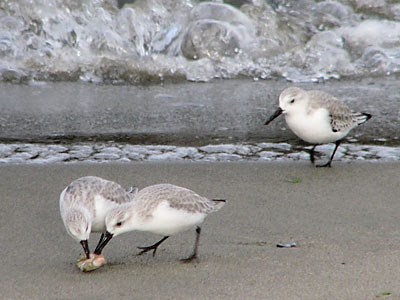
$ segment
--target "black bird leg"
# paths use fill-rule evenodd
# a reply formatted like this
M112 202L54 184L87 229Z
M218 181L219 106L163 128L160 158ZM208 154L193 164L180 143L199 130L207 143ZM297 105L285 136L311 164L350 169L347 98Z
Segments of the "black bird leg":
M336 152L336 151L339 146L341 142L341 140L339 140L335 142L335 147L331 156L329 160L326 164L321 165L317 165L317 167L331 167L331 163Z
M314 158L315 151L314 151L317 146L318 145L314 145L309 152L310 156L310 160L313 165L314 165L315 161L315 156Z
M88 244L88 240L81 240L80 243L81 244L83 248L87 259L90 259L90 252Z
M196 237L193 252L188 258L182 259L180 260L184 263L188 263L194 260L195 259L197 259L197 253L199 242L200 237L201 229L198 225L196 228Z
M153 250L153 257L155 256L158 246L168 238L170 236L166 236L161 239L161 240L154 244L149 246L138 247L138 249L139 249L143 250L136 255L141 255L151 250Z

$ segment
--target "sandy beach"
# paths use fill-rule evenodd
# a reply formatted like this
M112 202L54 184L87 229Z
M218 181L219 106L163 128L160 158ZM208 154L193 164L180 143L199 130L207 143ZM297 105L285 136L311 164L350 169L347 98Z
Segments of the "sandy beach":
M43 165L39 166L0 165L0 250L1 254L0 283L0 299L308 299L400 299L400 238L399 163L345 163L335 162L332 169L315 169L305 162L285 163L167 163ZM75 178L90 174L117 181L122 185L142 187L159 182L168 182L187 187L209 197L226 198L228 203L222 210L209 216L203 225L199 251L199 263L183 264L178 261L190 253L195 237L194 231L172 237L162 245L154 258L150 255L136 256L138 246L148 245L160 239L156 235L134 232L114 238L104 251L109 262L106 266L91 273L81 273L74 264L82 252L80 245L67 235L59 215L58 200L60 191ZM277 248L275 244L296 242L298 247L287 249ZM91 248L97 243L98 235L92 235Z
M400 300L400 46L400 1L341 0L273 1L147 1L123 0L77 1L59 0L0 1L0 300L215 300ZM103 251L108 263L94 272L82 273L75 264L84 252L80 244L67 234L60 216L59 197L62 190L75 179L89 174L117 182L127 189L168 182L191 189L203 196L228 201L221 210L209 215L202 226L197 263L184 264L179 260L190 256L195 240L195 229L170 238L159 247L155 258L149 253L139 256L137 246L149 246L160 240L162 236L141 232L130 232L113 238ZM339 135L349 118L346 109L337 103L313 115L304 115L332 97L339 99L360 117L356 117L359 127L353 129L344 137ZM307 100L300 96L280 97L283 91L292 86L329 93L304 110ZM318 164L325 163L334 154L333 168L316 168L309 162L311 143L326 142L325 135L334 136L342 142L337 152L333 143L318 145L316 159ZM304 113L293 119L308 125L293 126L291 114L285 103ZM92 234L89 244L93 252L101 234ZM269 125L267 121L279 107L283 114Z

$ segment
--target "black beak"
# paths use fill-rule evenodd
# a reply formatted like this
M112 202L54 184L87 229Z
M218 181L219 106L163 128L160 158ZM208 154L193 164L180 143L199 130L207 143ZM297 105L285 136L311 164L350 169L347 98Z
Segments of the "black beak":
M270 116L270 118L266 121L264 125L268 125L271 122L276 118L282 114L283 110L279 107L274 113L274 114Z
M88 244L88 240L81 240L80 243L81 244L83 248L87 259L91 258L90 257L90 253Z
M107 231L104 235L101 242L100 241L96 248L93 254L100 255L102 251L104 248L112 238L113 236L114 235Z

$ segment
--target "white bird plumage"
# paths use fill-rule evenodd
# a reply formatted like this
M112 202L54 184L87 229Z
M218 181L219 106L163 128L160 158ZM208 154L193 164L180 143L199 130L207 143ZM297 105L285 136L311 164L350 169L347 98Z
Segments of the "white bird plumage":
M88 245L88 241L91 232L102 232L98 247L104 239L104 234L106 230L105 221L107 212L121 204L131 202L137 190L131 188L128 192L117 183L94 176L86 176L78 179L69 184L61 193L59 202L61 217L67 232L72 238L81 243L87 259L90 259L90 251ZM97 246L93 254L100 255L101 252Z
M283 90L279 97L279 107L271 117L266 121L265 125L267 125L277 117L283 113L288 127L301 139L309 143L314 145L310 152L310 159L314 164L314 150L317 145L334 142L336 145L328 163L318 166L323 167L330 166L335 153L342 139L347 136L350 131L370 119L371 115L367 113L354 112L345 104L333 96L322 91L314 90L306 91L297 87L290 87Z
M139 254L153 250L153 257L159 245L170 236L190 229L196 227L196 239L193 254L183 261L190 261L197 258L197 249L201 230L200 225L208 214L219 210L225 204L225 200L208 199L199 195L191 190L171 184L158 184L144 188L137 193L134 200L130 203L124 204L111 210L106 217L106 226L107 228L106 239L110 240L114 236L130 231L135 230L150 232L164 236L161 240L153 245L145 247L138 247L143 250Z

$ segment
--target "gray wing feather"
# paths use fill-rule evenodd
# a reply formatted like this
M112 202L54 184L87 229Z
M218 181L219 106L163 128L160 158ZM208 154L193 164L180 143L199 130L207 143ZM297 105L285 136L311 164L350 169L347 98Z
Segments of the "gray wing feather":
M309 91L309 95L313 100L310 104L310 108L325 107L329 112L331 120L332 132L338 132L348 130L360 124L357 120L358 113L354 113L348 106L338 99L331 95L321 91Z
M94 198L96 195L100 195L107 199L115 202L119 204L128 202L132 201L130 195L117 183L93 176L86 176L78 179L72 182L68 187L65 194L64 198L64 202L74 205L74 203L82 202L82 199L89 209L94 209Z
M159 184L144 188L137 193L136 199L141 207L140 210L150 212L163 201L168 201L171 208L182 210L193 213L199 212L204 213L208 213L219 209L222 205L222 204L201 196L191 190L181 187L169 184Z

